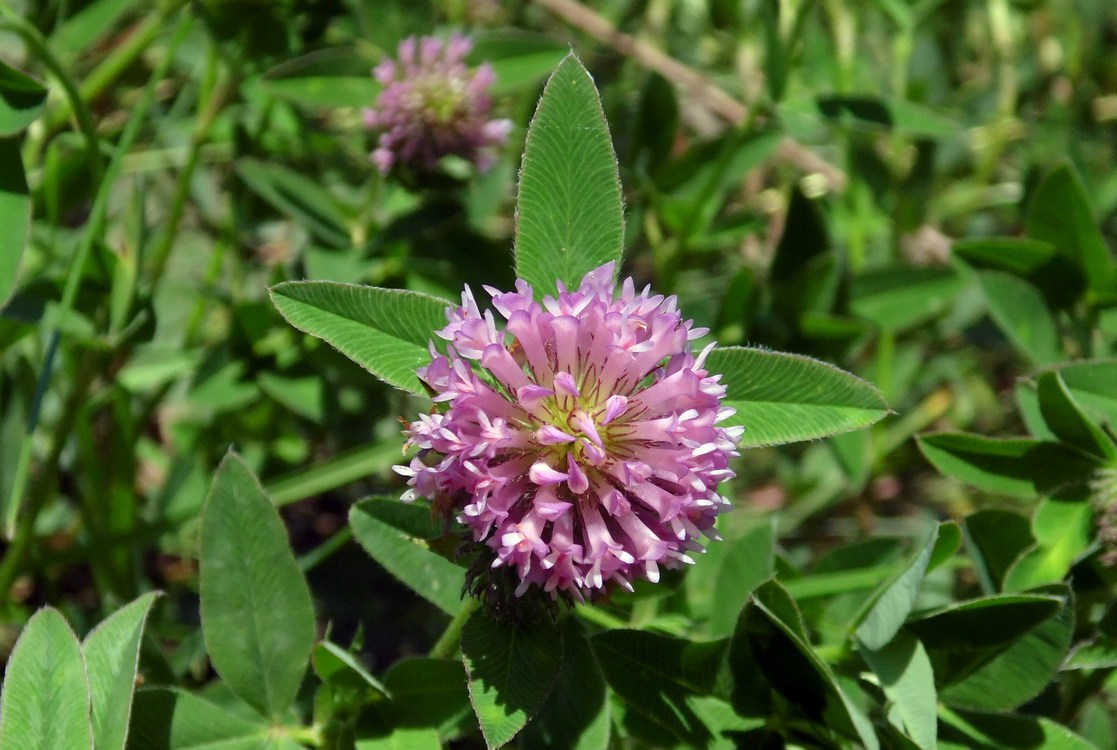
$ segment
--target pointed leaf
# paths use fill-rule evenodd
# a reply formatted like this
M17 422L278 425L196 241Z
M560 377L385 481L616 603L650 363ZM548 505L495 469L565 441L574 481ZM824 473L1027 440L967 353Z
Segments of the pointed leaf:
M0 226L3 230L0 234L0 308L6 303L14 292L21 259L28 240L31 220L31 201L25 179L18 139L0 137Z
M323 641L316 644L312 653L312 664L316 674L323 682L341 687L360 690L370 687L382 695L388 696L388 691L381 682L368 672L352 653L329 641Z
M1058 443L1024 438L993 438L967 433L939 433L918 437L918 444L925 457L943 474L953 477L991 493L1023 498L1031 498L1079 482L1093 470L1095 462Z
M355 750L440 750L442 746L438 733L432 729L422 728L396 728L388 736L360 739L355 742Z
M474 46L468 58L471 64L489 63L496 79L491 92L497 96L530 88L536 91L538 86L562 61L569 52L569 46L548 35L531 33L521 30L480 29L473 34Z
M235 695L272 718L285 712L294 699L305 672L315 633L315 620L309 590L290 549L284 524L254 475L232 451L220 464L202 514L200 565L201 620L204 637L213 666Z
M1117 359L1079 361L1059 367L1059 373L1076 401L1091 419L1101 424L1108 424L1111 430L1117 433Z
M1045 717L1031 717L971 712L944 712L942 718L946 727L943 732L944 739L957 740L958 744L951 743L949 747L963 747L972 750L1100 750L1098 748L1060 723Z
M707 368L712 373L720 373L727 388L725 404L737 409L737 413L723 424L746 426L741 447L772 445L813 439L862 428L875 423L889 413L889 408L878 390L857 377L826 363L798 355L737 347L715 348L707 357Z
M755 587L772 577L775 571L775 522L760 524L738 539L727 539L725 544L712 545L710 551L717 555L720 562L717 566L709 614L709 634L713 637L731 636L736 626L737 616ZM692 576L688 576L686 580L689 585Z
M0 60L0 138L15 135L36 119L41 111L48 92L42 84Z
M97 750L123 750L127 736L141 641L146 619L158 593L149 593L123 607L101 623L85 638L82 647L90 683L94 735Z
M431 550L421 541L434 536L415 536L408 527L393 525L381 516L393 517L405 509L413 509L425 517L430 525L430 510L417 506L409 506L398 501L382 499L374 499L360 502L351 509L349 518L355 537L370 555L390 573L418 594L450 615L456 614L462 606L461 593L465 583L465 570Z
M1003 594L954 603L928 611L921 612L908 623L908 627L922 640L928 649L958 649L1005 645L1058 612L1064 603L1062 598L1045 594Z
M27 622L8 660L0 701L0 747L24 750L93 750L89 686L78 640L63 616L51 607L40 610Z
M980 710L1002 711L1014 709L1035 697L1054 679L1068 654L1074 630L1075 619L1071 588L1061 585L1043 591L1065 598L1066 602L1058 614L1039 625L963 679L945 688L940 697L947 705Z
M562 623L564 649L561 670L550 694L537 715L528 725L518 741L523 748L570 748L574 750L604 750L608 747L610 734L609 705L605 682L593 652L578 619L574 617L566 617Z
M298 222L303 228L331 246L345 248L352 245L347 219L332 196L322 188L320 183L303 174L277 164L266 162L251 158L235 160L235 171L251 189L271 204L274 208Z
M1026 281L1007 273L999 271L979 271L976 277L985 296L992 319L1015 347L1033 363L1044 364L1056 362L1062 357L1058 332L1053 318L1042 296L1036 288Z
M1006 573L1003 586L1005 590L1020 591L1062 580L1081 556L1087 553L1093 543L1094 521L1092 504L1084 499L1065 501L1046 497L1035 510L1032 521L1032 534L1036 541L1033 547L1021 554Z
M198 696L177 688L148 688L137 691L128 746L129 750L271 750L280 748L269 735L270 730L263 722L257 723L249 722Z
M807 715L851 739L858 739L867 750L878 750L879 742L868 720L844 693L827 664L820 658L806 638L795 603L781 585L773 579L758 588L742 612L732 646L734 650L747 646L755 662L773 688L804 711Z
M610 261L621 261L624 223L617 163L594 82L576 56L569 54L550 77L527 134L518 191L515 248L516 275L532 284L538 294L552 291L559 280L574 288L586 273Z
M927 321L947 311L963 287L963 281L957 273L947 268L940 268L899 266L862 274L852 281L850 295L850 311L857 316L868 319L884 330L899 331Z
M871 599L872 605L856 631L857 639L870 651L880 651L893 638L910 614L929 564L938 538L937 526L914 558L895 578L885 583Z
M496 748L510 741L538 711L547 698L560 672L563 656L563 644L560 632L549 619L543 618L528 625L499 622L479 611L473 614L463 627L461 642L464 663L469 679L470 697L488 748Z
M422 293L328 282L286 282L272 288L271 297L278 310L293 326L325 341L374 375L391 385L419 395L427 394L416 374L416 370L430 362L428 343L446 323L446 310L450 303Z
M886 696L895 705L907 735L923 750L933 750L936 746L937 724L937 700L931 663L921 642L906 631L900 631L889 643L879 650L862 649L862 654L879 679Z
M710 740L710 732L686 702L688 698L697 695L709 695L719 687L717 680L729 646L728 639L706 642L693 642L680 638L646 631L619 629L604 632L594 636L591 642L604 676L618 696L629 706L681 741L700 748Z
M384 683L394 699L391 707L386 709L399 727L436 729L443 739L448 740L460 734L462 725L467 723L477 727L472 715L465 670L461 661L445 659L410 658L396 661L384 676Z
M1041 594L1002 594L952 604L919 614L908 622L906 628L919 638L930 655L937 685L948 685L963 679L1041 624L1058 614L1064 604L1063 597Z
M1086 280L1083 272L1079 267L1057 251L1050 243L1028 238L1000 237L985 237L955 242L952 248L953 255L974 267L1004 271L1019 277L1035 286L1054 309L1062 309L1073 305L1086 289Z
M963 523L968 551L986 594L1001 592L1006 572L1025 549L1033 544L1029 521L1024 516L1010 511L998 509L985 509L967 516Z
M1027 233L1029 237L1050 243L1085 272L1091 290L1102 289L1107 283L1111 273L1111 257L1100 230L1084 186L1071 168L1065 165L1055 169L1044 178L1032 196L1027 224Z
M1049 429L1062 441L1082 451L1097 456L1112 465L1117 463L1117 446L1109 436L1085 414L1074 398L1058 371L1048 371L1040 374L1036 381L1041 413Z

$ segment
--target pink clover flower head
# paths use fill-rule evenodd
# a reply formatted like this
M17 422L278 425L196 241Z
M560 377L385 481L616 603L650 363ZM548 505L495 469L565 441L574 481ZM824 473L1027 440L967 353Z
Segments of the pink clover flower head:
M396 59L384 59L373 71L374 77L384 86L372 108L363 111L365 124L379 132L379 139L370 159L384 175L397 166L425 173L434 172L443 156L455 155L471 161L481 171L488 170L495 158L495 150L504 145L511 129L511 120L491 119L492 99L489 92L495 80L492 68L486 63L472 70L466 65L465 58L472 48L472 40L455 33L446 42L436 37L409 37L400 43Z
M436 409L408 426L408 441L423 451L398 473L410 477L406 499L422 496L452 505L475 539L492 550L491 567L511 566L518 578L517 596L534 584L555 597L560 594L581 600L613 583L631 591L633 579L658 580L660 570L693 562L688 553L704 551L698 537L718 538L714 518L730 505L717 486L735 473L728 467L743 428L718 425L735 412L722 404L726 387L703 366L712 345L695 356L689 342L707 333L681 318L676 298L637 291L629 278L616 295L612 262L587 274L575 291L558 284L558 295L535 302L532 288L521 279L512 293L488 288L494 310L481 311L467 286L460 307L448 310L449 324L436 335L449 342L443 355L431 344L432 362L417 373L433 392Z

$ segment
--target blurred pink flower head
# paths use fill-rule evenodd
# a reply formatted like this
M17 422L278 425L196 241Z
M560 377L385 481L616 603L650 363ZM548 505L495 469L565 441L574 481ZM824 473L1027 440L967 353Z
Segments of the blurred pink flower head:
M702 551L700 535L715 539L714 518L730 504L716 487L735 473L728 467L743 428L718 426L735 411L721 404L726 388L703 368L710 346L695 356L689 342L707 333L681 318L676 298L636 291L630 278L616 295L612 262L586 274L579 287L536 302L530 285L519 280L513 293L486 287L501 323L490 309L482 313L467 286L459 308L448 310L449 324L437 334L449 342L445 356L431 346L432 360L418 375L432 389L437 408L408 425L409 442L423 451L398 472L410 478L405 500L419 496L450 503L476 540L492 550L492 567L513 566L519 579L518 596L534 583L553 596L562 593L579 600L612 582L628 590L638 576L657 582L660 569L693 562L688 553Z
M421 172L434 172L443 156L455 155L472 162L482 172L493 164L496 150L506 142L512 123L506 119L491 119L492 101L489 91L496 78L487 62L472 70L464 62L473 44L468 38L455 34L446 42L436 37L409 37L399 44L397 60L385 59L374 69L374 76L384 87L378 96L374 108L364 110L365 123L380 133L377 147L370 157L381 173L386 174L398 166Z

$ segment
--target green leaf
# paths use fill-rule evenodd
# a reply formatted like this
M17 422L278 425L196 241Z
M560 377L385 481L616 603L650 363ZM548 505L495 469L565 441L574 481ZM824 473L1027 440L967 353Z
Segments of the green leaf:
M204 356L201 350L184 350L164 345L136 347L124 366L117 372L116 381L133 393L140 393L164 385L184 376L195 373Z
M1005 575L1004 590L1018 591L1062 580L1076 561L1088 551L1092 543L1094 527L1092 505L1084 499L1065 501L1047 497L1036 509L1032 521L1032 533L1037 543L1017 559Z
M1095 462L1057 443L1023 438L991 438L968 433L939 433L918 437L918 444L925 457L942 473L978 487L987 492L1021 498L1030 498L1080 483L1095 468Z
M1062 254L1083 270L1091 290L1100 290L1106 286L1112 273L1110 254L1099 228L1085 188L1070 166L1065 165L1055 169L1044 178L1032 196L1027 223L1027 236L1050 243Z
M361 739L355 741L355 750L440 750L442 746L438 733L432 729L418 728L396 728L389 736Z
M783 134L774 130L733 129L715 140L693 145L681 158L669 161L655 171L656 180L666 194L656 194L658 213L665 225L678 233L681 244L697 247L717 240L719 221L727 221L722 209L728 194L737 189L747 176L773 155ZM793 231L789 242L810 234L806 232ZM793 197L789 215L799 217ZM810 201L803 197L808 210L815 211ZM781 250L777 249L775 264L779 263ZM785 233L780 242L782 248L789 233ZM788 227L798 227L789 220ZM659 128L665 123L653 123Z
M1066 600L1058 614L1039 625L963 679L945 688L940 697L947 704L958 707L981 710L1001 711L1013 709L1034 698L1054 679L1067 655L1074 632L1074 609L1071 589L1066 586L1055 586L1048 592Z
M943 711L942 719L946 727L942 736L973 750L1097 750L1099 749L1063 725L1044 717L1030 717L968 712Z
M391 385L419 395L427 394L415 371L431 361L428 345L436 330L445 326L445 312L450 303L422 293L328 282L286 282L271 288L271 298L277 309L296 328L324 340L371 373Z
M937 526L910 563L891 580L884 583L870 599L871 605L856 631L856 635L861 644L870 651L881 651L897 633L911 612L938 539L939 531Z
M986 594L1001 591L1005 575L1013 563L1025 549L1032 545L1033 540L1028 519L1016 513L998 509L985 509L966 517L963 523L967 547Z
M996 324L1017 349L1035 364L1046 364L1056 362L1062 358L1059 336L1055 323L1041 294L1033 285L1010 274L998 271L978 271L976 277L985 296L990 314Z
M938 568L956 554L961 546L963 537L961 528L956 521L946 521L940 523L938 527L938 533L927 568L928 573Z
M1108 424L1111 430L1117 431L1117 360L1091 360L1066 364L1059 367L1058 371L1075 400L1091 419L1101 424Z
M914 268L907 266L876 271L854 278L851 287L850 310L853 314L868 319L883 330L900 331L927 321L949 310L954 299L963 287L963 282L957 273L947 268Z
M465 582L465 570L430 550L421 540L435 537L429 530L420 537L408 533L408 529L414 529L416 513L405 512L403 508L414 508L416 512L426 516L428 529L433 526L429 509L419 506L409 506L398 501L383 499L373 499L360 502L351 509L349 518L355 537L370 555L390 573L418 594L450 615L456 614L462 606L461 595ZM385 519L398 518L401 513L407 513L412 519L402 530Z
M39 116L48 92L42 84L0 60L0 139L18 134Z
M937 702L933 674L930 660L921 642L906 631L900 631L889 643L879 650L862 649L861 653L879 679L886 696L896 707L906 733L922 750L932 750L936 747L937 733Z
M309 590L291 552L284 524L254 475L232 451L221 461L203 511L200 547L200 585L202 630L213 667L236 695L266 715L276 717L286 711L294 699L305 672L315 634L315 620Z
M131 9L131 0L95 0L78 10L59 24L51 34L49 41L52 49L63 55L72 55L79 54L105 34L116 31L116 25L122 15Z
M737 347L713 349L707 359L707 368L712 373L720 373L727 390L725 405L736 409L737 413L722 424L745 426L741 447L772 445L813 439L862 428L875 423L890 412L879 391L864 381L830 364L798 355Z
M25 626L7 662L0 702L0 747L24 750L92 750L94 741L90 715L90 690L78 640L63 616L51 607L38 610Z
M786 227L777 244L769 271L769 280L774 290L773 305L775 311L790 320L794 320L808 310L819 312L831 312L842 269L834 261L826 221L816 203L796 187L791 192L788 201Z
M271 372L263 371L257 374L257 379L260 389L291 411L312 421L320 424L325 420L326 402L325 381L319 376L309 376L300 378L286 377Z
M1063 597L1040 594L1001 594L973 600L955 603L919 614L908 621L906 627L923 642L931 657L937 685L948 685L965 677L1036 627L1058 614L1064 603Z
M1005 645L1058 612L1064 602L1062 598L1045 594L1020 593L995 595L951 604L920 613L908 622L908 626L924 643L927 648L968 648Z
M549 80L528 130L519 183L515 237L515 266L517 276L531 284L538 293L549 293L558 281L575 288L585 274L611 261L619 264L623 249L624 223L617 163L594 82L577 57L571 53L562 61Z
M390 692L394 701L388 710L398 727L423 728L434 728L445 741L461 734L461 724L473 719L470 703L466 674L462 662L454 660L411 658L396 661L384 676L384 685Z
M547 35L531 33L516 29L481 30L473 36L474 46L469 56L470 62L476 64L488 63L496 76L491 92L497 96L534 87L557 67L569 52L569 46Z
M471 616L462 629L461 645L465 667L468 675L470 697L488 748L496 748L510 741L536 713L545 702L560 672L563 658L563 642L560 632L548 618L542 618L528 625L500 622L479 611Z
M710 546L701 566L696 566L685 579L689 588L699 570L713 570L714 578L707 607L709 622L707 630L709 636L716 638L731 635L735 628L738 615L753 590L762 583L772 577L775 571L774 553L775 535L774 518L771 523L759 524L741 536Z
M18 271L23 253L28 241L32 207L24 174L18 139L0 137L0 227L4 228L0 235L0 308L10 299L15 290Z
M679 121L679 111L675 87L658 73L649 72L641 88L636 112L632 119L632 125L629 136L630 140L631 158L641 172L654 175L662 165L668 161L677 136Z
M1086 281L1081 269L1069 261L1050 243L1028 238L1002 237L992 237L957 241L951 248L954 256L977 268L985 268L1007 272L1028 282L1040 290L1049 304L1056 309L1071 306L1086 289Z
M619 629L603 632L593 637L591 642L605 678L618 696L635 711L639 712L679 740L696 747L703 747L710 739L710 731L688 705L687 698L696 695L711 695L720 687L718 678L728 650L729 640L695 642L647 631Z
M1111 639L1100 637L1079 644L1072 649L1066 660L1061 666L1061 671L1093 670L1117 668L1117 644Z
M250 188L277 210L296 221L306 230L323 241L334 247L347 248L353 244L350 233L349 220L331 195L317 182L305 175L278 164L267 163L253 158L237 159L234 166L237 174Z
M271 729L262 723L249 722L196 695L177 688L147 688L137 691L129 736L129 750L273 750L286 747L269 736Z
M261 81L261 87L272 95L309 109L334 109L346 107L359 107L372 106L383 87L376 80L367 76L298 76L278 78L266 78Z
M929 138L946 138L959 134L960 125L923 105L906 100L863 95L825 96L817 98L818 111L828 119L839 121L851 120L855 123L886 128L902 133Z
M388 689L364 668L355 656L336 644L328 641L323 641L315 644L311 657L311 662L316 675L325 683L349 689L363 690L370 687L382 695L388 696Z
M781 14L789 11L789 7L766 3L759 6L758 13L764 32L764 80L772 101L778 103L783 97L786 91L789 68L789 51L781 33Z
M1073 397L1058 371L1048 371L1040 374L1036 381L1041 413L1049 429L1063 442L1106 461L1110 465L1117 464L1117 446L1109 436L1085 414Z
M124 750L132 706L141 640L147 616L158 594L149 593L128 604L98 625L84 640L82 648L90 684L94 736L97 750Z
M746 649L773 688L810 717L848 738L860 741L867 750L878 750L879 742L868 720L843 692L829 667L818 655L808 641L794 601L781 585L773 579L756 590L741 614L731 650L740 652ZM733 669L739 677L743 677L738 666Z
M610 714L605 682L595 656L577 618L567 616L560 625L563 631L563 653L562 666L554 686L539 712L527 726L518 741L523 748L570 748L574 750L606 750L609 744L610 730Z
M373 106L382 86L370 73L374 61L350 48L318 49L310 53L284 62L267 71L260 80L261 87L270 94L310 109Z

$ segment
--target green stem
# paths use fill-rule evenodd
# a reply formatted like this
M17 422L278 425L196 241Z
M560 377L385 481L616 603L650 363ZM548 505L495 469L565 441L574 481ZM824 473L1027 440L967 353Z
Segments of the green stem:
M430 650L428 657L434 659L443 659L452 658L460 647L461 633L462 628L471 615L478 609L479 603L477 599L471 597L466 599L439 639Z
M35 525L38 516L50 496L56 474L67 440L74 428L78 414L82 413L88 391L93 382L96 369L89 360L92 355L87 353L77 370L77 378L63 406L62 415L56 430L49 455L30 495L26 511L21 517L10 516L9 521L18 525L11 534L11 543L0 562L0 602L6 602L15 579L26 565L31 544L36 540ZM19 478L26 483L28 473L24 465L24 470ZM16 508L16 497L13 493L11 508ZM24 448L31 443L27 439Z
M83 104L97 97L124 73L150 45L169 12L176 4L164 6L163 11L146 16L136 29L119 45L113 48L88 75L78 89ZM51 132L60 127L71 112L71 107L64 105L54 110L46 119L46 131Z
M189 197L192 178L199 162L200 152L222 107L228 87L218 87L216 83L218 71L218 57L216 47L211 46L206 69L200 89L200 97L206 104L199 112L191 139L188 159L178 175L175 192L160 239L153 254L148 288L154 291L157 287L178 234L178 227L182 220Z
M62 87L86 144L92 171L93 183L100 185L104 174L104 166L95 125L91 112L82 96L74 79L49 48L41 33L34 26L5 6L0 6L0 11L7 17L0 21L0 30L7 30L17 34L24 39L30 50L54 76Z
M132 145L154 99L155 83L163 78L173 56L173 52L191 25L182 21L178 27L167 54L149 80L142 99L132 114L118 143L104 179L100 183L85 232L72 260L50 335L51 341L40 372L36 405L50 382L57 351L57 343L72 310L88 258L95 242L101 237L105 223L108 201L124 155ZM38 423L38 406L32 410L9 500L5 531L17 541L27 535L17 533L15 529L30 472L31 442ZM83 367L79 377L85 386L71 394L77 405L63 412L62 422L57 430L54 449L42 473L44 478L50 478L56 469L66 439L73 430L65 423L83 402L92 383L91 367ZM20 528L33 530L35 520L49 491L49 482L39 482ZM22 555L13 553L5 556L3 569L18 568ZM5 573L0 579L0 597L5 597L15 573Z
M588 622L599 626L606 629L620 629L630 627L629 623L608 613L601 608L593 605L580 604L575 607L575 614Z
M308 745L313 748L320 748L325 746L325 740L321 726L316 724L309 727L289 727L285 729L288 737L293 740L304 745Z

